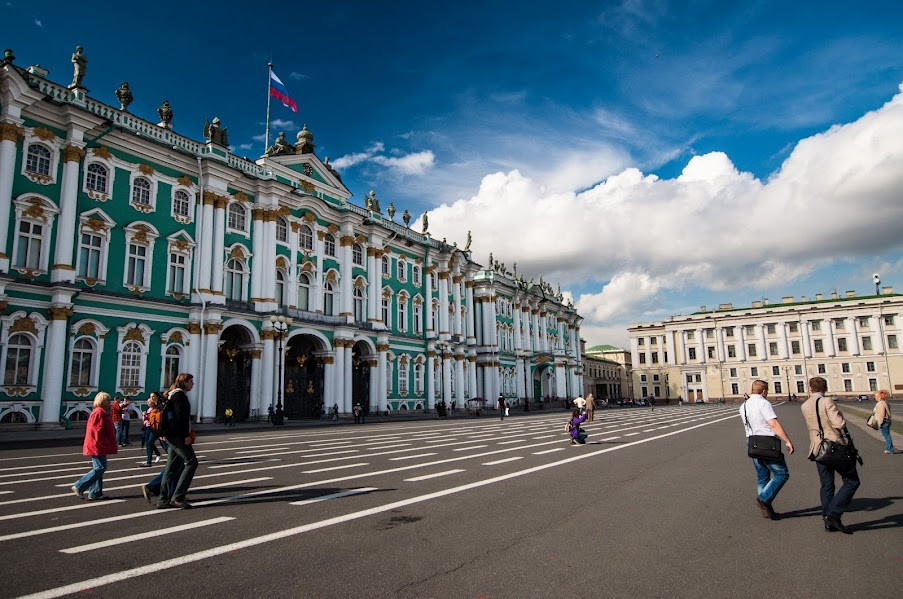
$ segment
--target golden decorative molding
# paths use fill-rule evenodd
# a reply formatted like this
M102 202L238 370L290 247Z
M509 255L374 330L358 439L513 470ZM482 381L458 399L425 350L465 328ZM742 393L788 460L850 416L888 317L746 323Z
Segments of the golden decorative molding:
M73 313L72 309L68 307L50 307L48 311L49 313L50 320L60 320L64 321L71 317Z
M252 359L261 359L262 357L262 350L260 349L252 349L248 350L248 356Z
M368 257L376 257L378 253L378 249L374 247L371 246L366 248L366 252Z
M23 397L28 395L36 389L32 389L21 387L11 387L6 390L7 394L11 396L21 396Z
M112 159L112 155L109 149L104 146L100 146L93 149L92 152L93 156L103 159L108 160Z
M132 327L126 334L123 339L125 341L139 341L143 343L145 340L144 336L141 330L136 327Z
M335 270L331 270L327 273L325 281L334 283L337 282L337 277L336 272Z
M183 343L183 338L181 332L177 331L176 331L169 336L169 342L174 343Z
M183 175L177 179L177 183L185 187L192 187L193 184L191 178L187 175Z
M475 356L467 356L467 361L471 363L475 363L477 359L477 357Z
M2 300L0 300L0 314L2 314L7 308L9 304L8 301Z
M222 323L204 323L203 327L205 334L219 334L223 327Z
M143 164L139 164L138 169L143 175L151 176L155 174L155 170L152 166L146 163L141 163Z
M247 195L240 191L239 191L232 195L236 202L237 201L242 203L246 203L250 201L249 197Z
M367 239L364 235L359 233L354 238L356 242L361 243L366 243Z
M201 330L201 325L197 322L188 322L187 327L189 334L194 335L200 334Z
M362 289L365 288L366 284L363 278L364 277L358 277L354 282L354 287L358 289Z
M52 131L46 128L42 127L35 127L33 131L34 136L44 141L51 141L56 138L56 134Z
M340 247L346 247L354 245L355 241L354 237L349 235L343 235L340 239Z
M234 246L230 252L229 256L230 258L243 259L244 255L242 248L239 246Z
M302 272L312 272L313 270L313 266L312 262L306 261L303 265L301 269Z
M32 319L27 317L21 317L13 323L9 330L9 333L28 332L37 335L38 331Z
M214 195L213 205L215 210L222 209L224 210L228 204L228 198L220 195Z
M277 335L276 331L272 329L263 329L260 333L260 338L263 340L272 340L276 339Z
M75 268L70 265L66 264L56 264L52 265L51 270L75 271Z
M291 228L291 232L296 233L300 230L300 223L294 221L289 223Z
M324 364L334 364L334 357L332 356L325 356L319 359Z
M452 280L454 284L458 284L464 279L464 275L455 275Z
M80 162L83 157L84 157L86 152L81 148L71 145L69 145L64 148L63 156L64 154L64 162Z
M316 221L316 217L314 213L312 212L305 212L302 217L304 221L309 223L313 223Z
M325 237L326 233L326 232L322 230L318 230L317 233L317 238L319 241L323 241Z
M90 392L87 388L81 387L82 388L75 389L73 392L74 395L78 397L86 397Z
M24 128L11 123L0 123L0 141L11 141L16 143L24 137Z
M378 344L377 343L376 348L378 352L385 352L389 350L390 346L389 344Z
M339 232L339 228L336 224L332 223L327 226L327 231L328 231L334 235L338 233Z
M85 323L76 331L80 335L96 335L96 330L94 324L90 323Z
M89 228L95 232L103 230L105 231L109 229L110 225L101 219L94 217L90 217L84 224L85 227Z

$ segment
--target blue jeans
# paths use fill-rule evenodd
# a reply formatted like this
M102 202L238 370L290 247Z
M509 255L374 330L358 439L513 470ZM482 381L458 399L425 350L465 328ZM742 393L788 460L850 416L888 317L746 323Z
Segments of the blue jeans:
M107 455L99 455L97 456L91 456L92 462L92 470L87 473L74 484L75 488L81 493L88 489L89 497L94 498L103 496L103 488L102 481L103 475L107 467Z
M848 472L840 472L829 466L816 462L817 469L821 483L820 494L822 506L822 512L824 516L839 517L845 512L860 484L860 480L855 465ZM835 494L835 473L840 474L843 482L841 489Z
M184 440L180 439L179 442L169 437L169 444L167 464L161 483L161 504L170 501L184 502L186 494L198 466L198 461L192 446L184 444ZM178 464L180 460L183 466L180 476L178 472ZM178 480L174 483L177 476Z
M886 418L882 424L880 430L885 440L885 451L892 452L894 451L894 447L890 432L891 420Z
M789 478L789 471L783 454L780 459L776 461L761 460L756 458L752 459L757 475L757 490L758 498L767 505L771 505L774 499Z
M144 435L146 452L147 464L151 464L152 460L152 453L160 455L159 450L156 449L157 436L150 427L144 427ZM161 440L160 442L164 451L168 451L168 446L166 442Z
M123 431L122 421L114 422L114 427L117 445L123 445L122 436L122 429Z

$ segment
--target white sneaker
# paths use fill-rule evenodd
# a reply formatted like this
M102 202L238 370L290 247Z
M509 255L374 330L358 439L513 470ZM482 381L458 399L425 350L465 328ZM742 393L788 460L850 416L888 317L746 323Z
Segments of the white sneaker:
M71 488L71 489L75 495L81 499L83 498L83 492L80 492L74 484Z
M154 463L158 463L160 461L161 457L162 456L156 456L154 460Z

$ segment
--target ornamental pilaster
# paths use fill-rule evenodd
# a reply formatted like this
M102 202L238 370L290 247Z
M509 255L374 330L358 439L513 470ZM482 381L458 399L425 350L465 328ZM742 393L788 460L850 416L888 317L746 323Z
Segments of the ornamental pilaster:
M210 335L218 335L223 328L222 323L205 323L203 326L204 333Z

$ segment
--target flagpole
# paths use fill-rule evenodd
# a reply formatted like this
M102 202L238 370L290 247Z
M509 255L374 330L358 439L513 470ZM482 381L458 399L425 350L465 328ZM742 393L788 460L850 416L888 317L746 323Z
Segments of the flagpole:
M265 145L264 149L265 153L269 146L270 113L271 93L270 95L271 77L273 63L269 61L268 66L267 99L266 123L265 140Z

